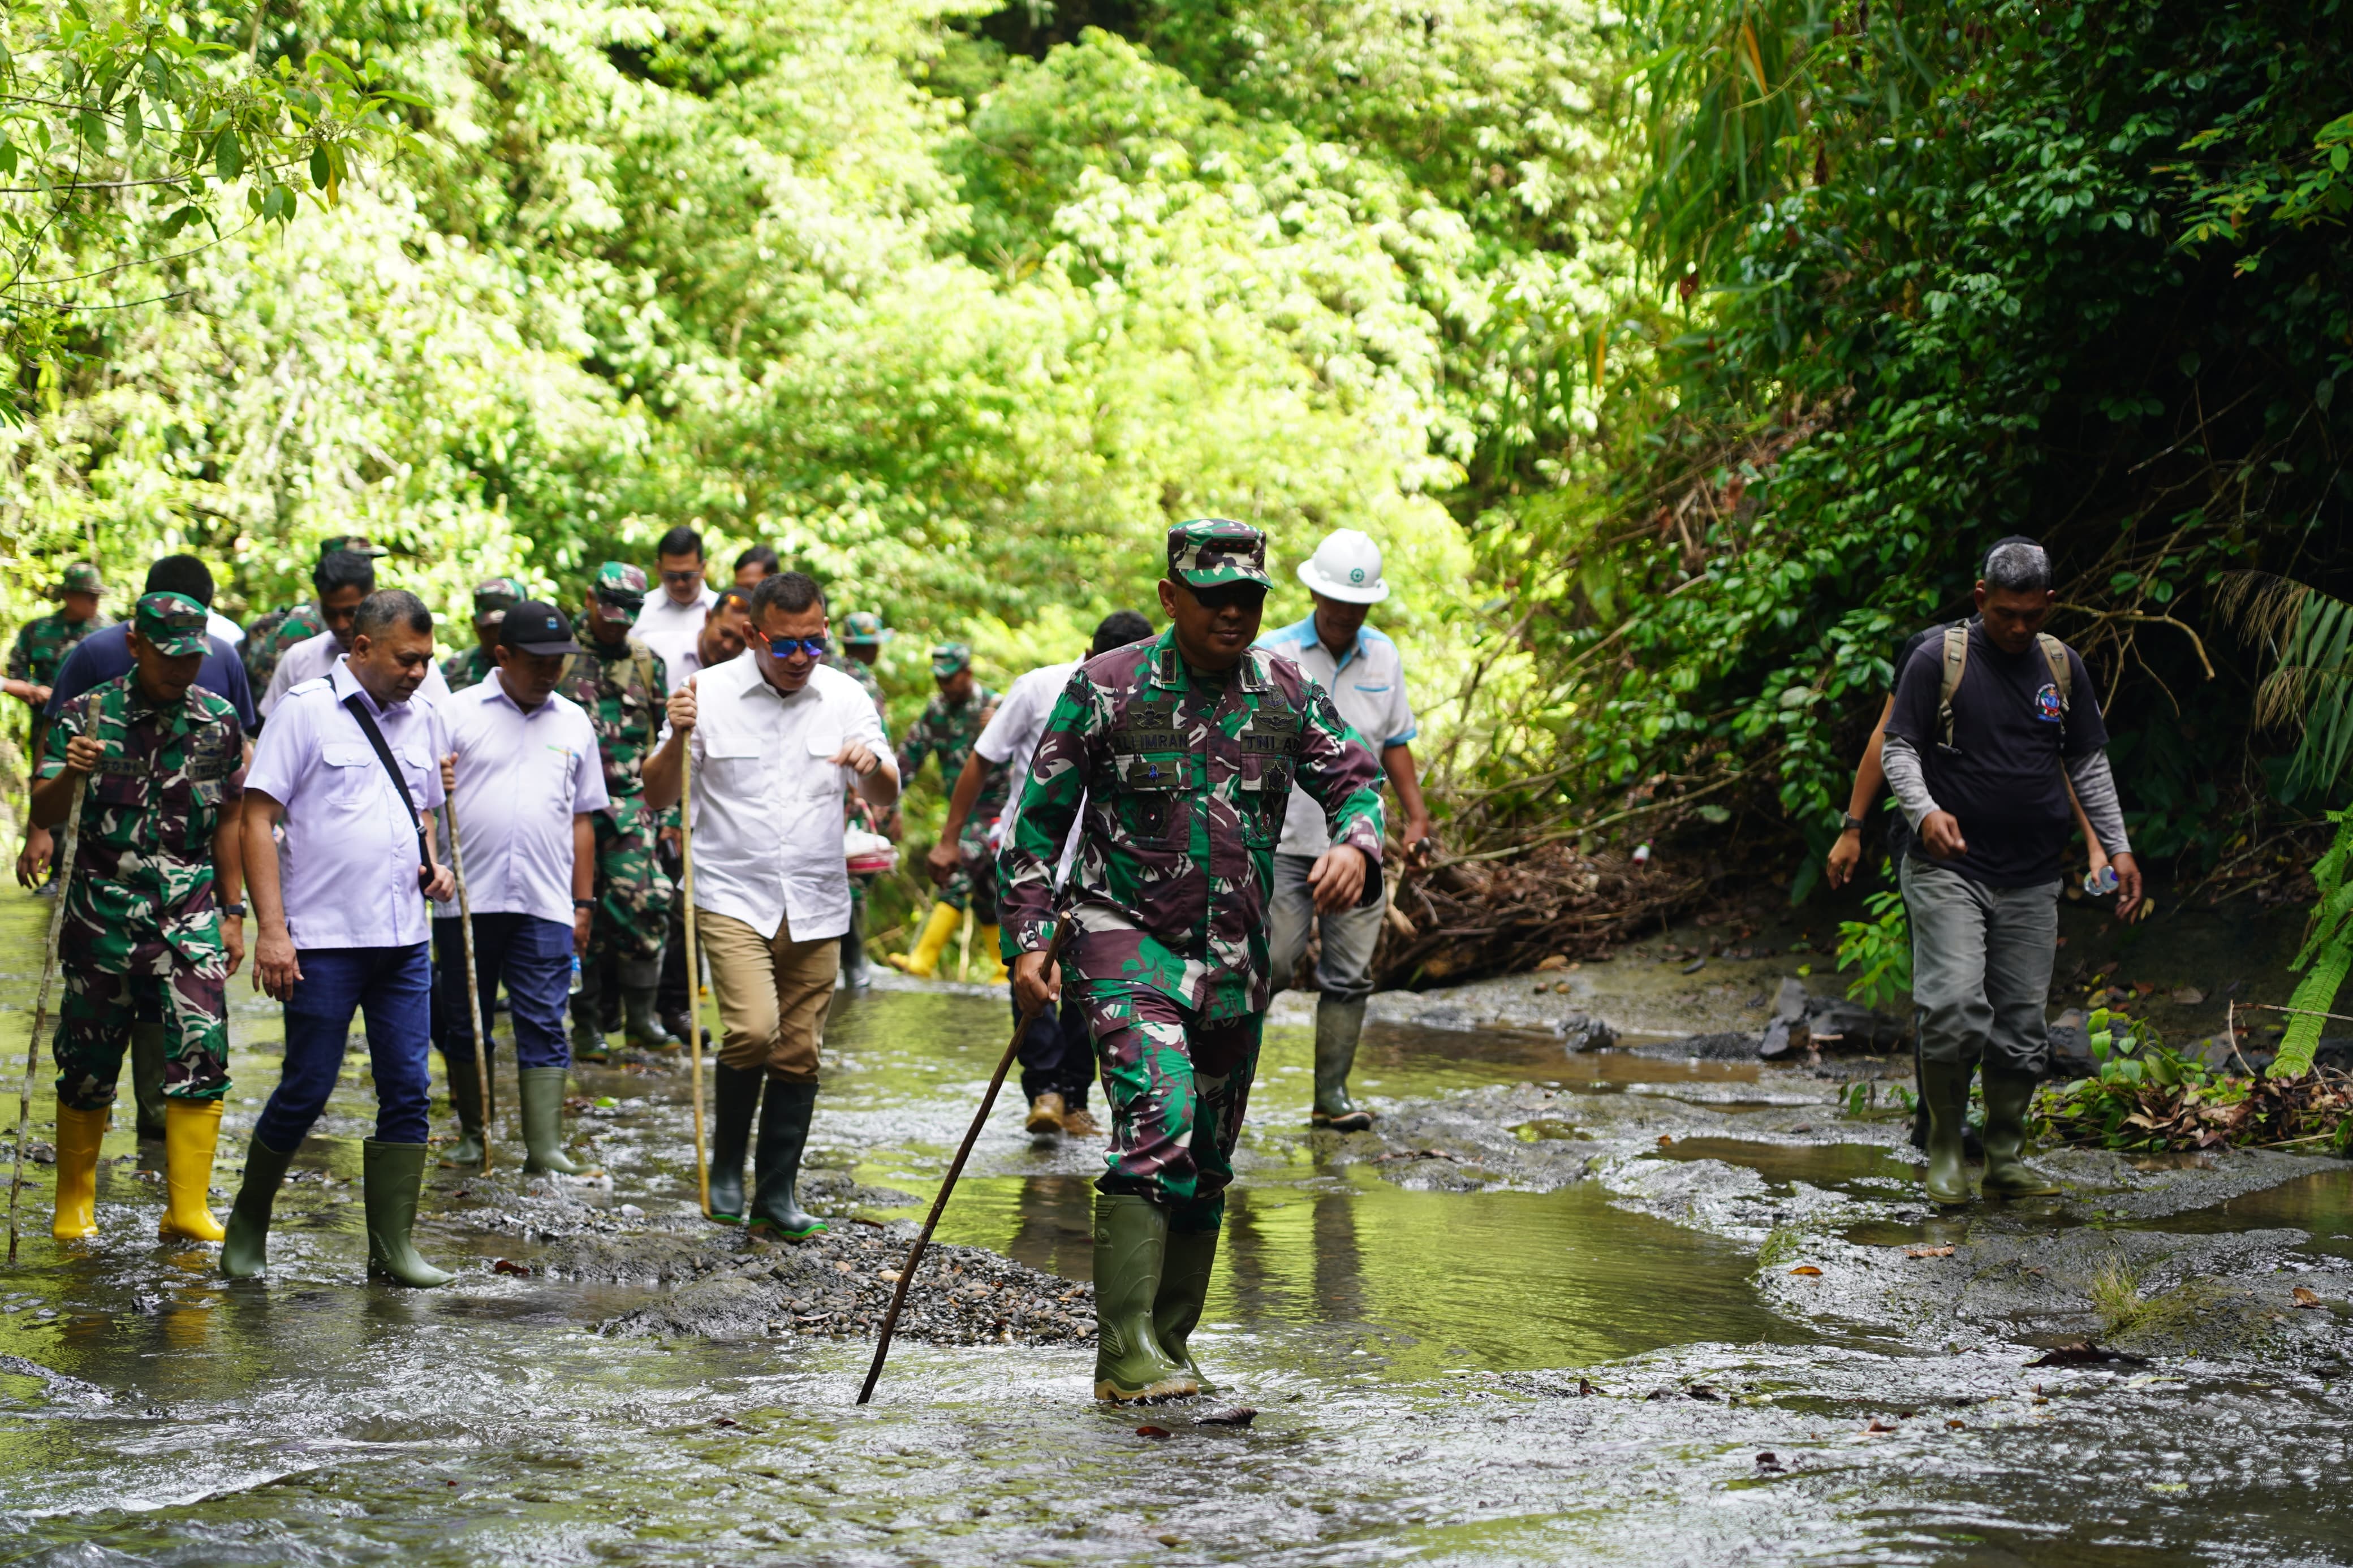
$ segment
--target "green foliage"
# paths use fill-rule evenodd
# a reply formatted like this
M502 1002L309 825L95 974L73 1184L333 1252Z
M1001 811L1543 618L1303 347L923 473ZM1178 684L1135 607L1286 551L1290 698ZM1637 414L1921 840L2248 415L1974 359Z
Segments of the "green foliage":
M2311 872L2318 893L2302 949L2290 967L2306 972L2288 1002L2291 1015L2272 1068L2275 1077L2291 1078L2309 1070L2325 1019L2320 1016L2332 1010L2349 968L2353 970L2353 885L2348 879L2348 863L2353 863L2353 811L2328 814L2338 828L2331 845Z
M1912 978L1912 956L1907 918L1902 894L1899 890L1886 889L1870 895L1864 901L1872 919L1862 921L1841 921L1837 967L1842 972L1851 968L1861 971L1847 990L1848 997L1873 1007L1891 1007L1909 995Z

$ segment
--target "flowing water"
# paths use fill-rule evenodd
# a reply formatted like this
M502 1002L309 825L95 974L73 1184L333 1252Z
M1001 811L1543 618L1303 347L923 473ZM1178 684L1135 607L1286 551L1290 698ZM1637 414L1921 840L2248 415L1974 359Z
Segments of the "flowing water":
M1088 1351L900 1345L873 1406L853 1405L864 1342L614 1339L596 1331L652 1289L507 1277L488 1265L534 1247L480 1222L519 1196L517 1179L436 1172L419 1236L427 1256L465 1271L451 1289L411 1293L364 1282L356 1157L373 1107L356 1058L281 1201L269 1280L230 1287L213 1275L211 1251L155 1242L161 1192L120 1115L101 1174L100 1243L60 1248L47 1237L47 1168L34 1166L22 1256L0 1288L0 1561L48 1563L818 1563L1933 1562L2070 1563L2342 1561L2353 1556L2342 1385L2305 1373L2194 1365L2140 1374L2022 1372L2014 1347L1926 1355L1891 1338L1773 1309L1751 1249L1621 1204L1594 1180L1551 1191L1411 1191L1363 1164L1334 1164L1297 1129L1309 1084L1307 1032L1273 1029L1200 1351L1225 1392L1261 1413L1249 1429L1193 1426L1194 1410L1108 1412L1091 1404ZM845 1000L836 1014L813 1160L925 1201L1003 1041L1001 1000L903 990ZM1358 1084L1388 1100L1540 1080L1578 1095L1735 1090L1756 1068L1616 1057L1567 1061L1545 1036L1388 1030L1368 1040ZM1008 1100L987 1134L942 1233L1077 1279L1088 1271L1089 1152L1032 1150ZM666 1215L691 1205L684 1073L585 1069L580 1089L612 1103L582 1119L612 1185L588 1200ZM1749 1164L1772 1190L1884 1188L1907 1169L1875 1148L1833 1145L1810 1155L1722 1138L1687 1140L1661 1157ZM275 1071L277 1019L239 980L222 1190ZM46 904L0 901L0 1044L22 1051ZM2243 1224L2344 1226L2342 1186L2269 1196ZM34 1136L51 1127L45 1066Z

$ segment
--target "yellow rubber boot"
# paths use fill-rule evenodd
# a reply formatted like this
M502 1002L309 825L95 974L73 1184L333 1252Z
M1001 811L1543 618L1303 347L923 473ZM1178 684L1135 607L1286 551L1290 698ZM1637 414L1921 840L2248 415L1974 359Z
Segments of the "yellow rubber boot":
M983 957L983 966L977 977L981 983L988 984L1004 984L1008 978L1008 973L1002 962L1000 951L1000 928L996 922L978 925L975 933L974 947Z
M94 1238L98 1234L94 1215L96 1171L101 1142L111 1120L111 1107L81 1111L60 1105L58 1110L56 1196L52 1230L55 1240Z
M939 960L947 942L963 918L962 912L944 900L933 904L923 929L913 949L905 954L887 955L885 961L912 976L928 979L934 977Z
M221 1100L166 1100L164 1138L168 1209L159 1224L159 1237L212 1242L223 1240L225 1232L208 1208L207 1194L222 1113Z

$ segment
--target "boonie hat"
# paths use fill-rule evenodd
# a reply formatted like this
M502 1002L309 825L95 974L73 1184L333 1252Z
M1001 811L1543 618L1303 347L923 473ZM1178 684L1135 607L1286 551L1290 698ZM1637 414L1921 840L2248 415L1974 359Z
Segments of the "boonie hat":
M1219 586L1237 583L1251 583L1267 589L1272 586L1265 567L1266 538L1260 530L1241 522L1219 518L1190 521L1169 529L1166 539L1169 576L1196 588Z
M643 569L633 564L609 561L600 564L594 580L594 595L598 603L599 619L607 624L632 625L643 605L649 583Z
M1299 578L1310 590L1325 597L1347 603L1367 605L1381 602L1391 593L1383 577L1383 555L1377 544L1366 534L1353 529L1339 529L1327 535L1312 556L1296 569Z
M82 593L100 595L105 591L103 582L98 568L92 563L78 562L67 566L61 574L57 593Z
M574 638L568 619L554 606L539 600L522 600L503 611L498 644L530 655L570 655L586 651Z
M327 555L340 550L370 557L381 557L390 553L387 549L374 545L366 535L351 536L332 536L322 541L319 550L319 561L323 562Z
M206 631L209 613L193 598L173 592L150 593L137 601L134 612L134 626L142 637L165 657L182 657L209 652Z
M477 626L497 625L507 611L524 601L527 591L518 580L511 576L492 576L482 580L473 588L474 621Z
M846 645L874 646L892 640L895 633L886 628L880 614L869 611L850 612L843 617L839 640Z
M931 653L933 673L936 679L944 679L969 667L972 659L972 651L968 644L958 641L949 641L935 645Z

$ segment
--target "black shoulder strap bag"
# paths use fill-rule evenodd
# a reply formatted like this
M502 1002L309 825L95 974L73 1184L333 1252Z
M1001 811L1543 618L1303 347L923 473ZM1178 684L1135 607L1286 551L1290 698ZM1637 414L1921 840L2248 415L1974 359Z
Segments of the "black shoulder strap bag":
M402 770L398 766L362 694L355 692L343 699L343 705L353 716L376 755L409 808L411 821L416 826L418 861L418 884L420 892L431 883L430 858L419 808Z

